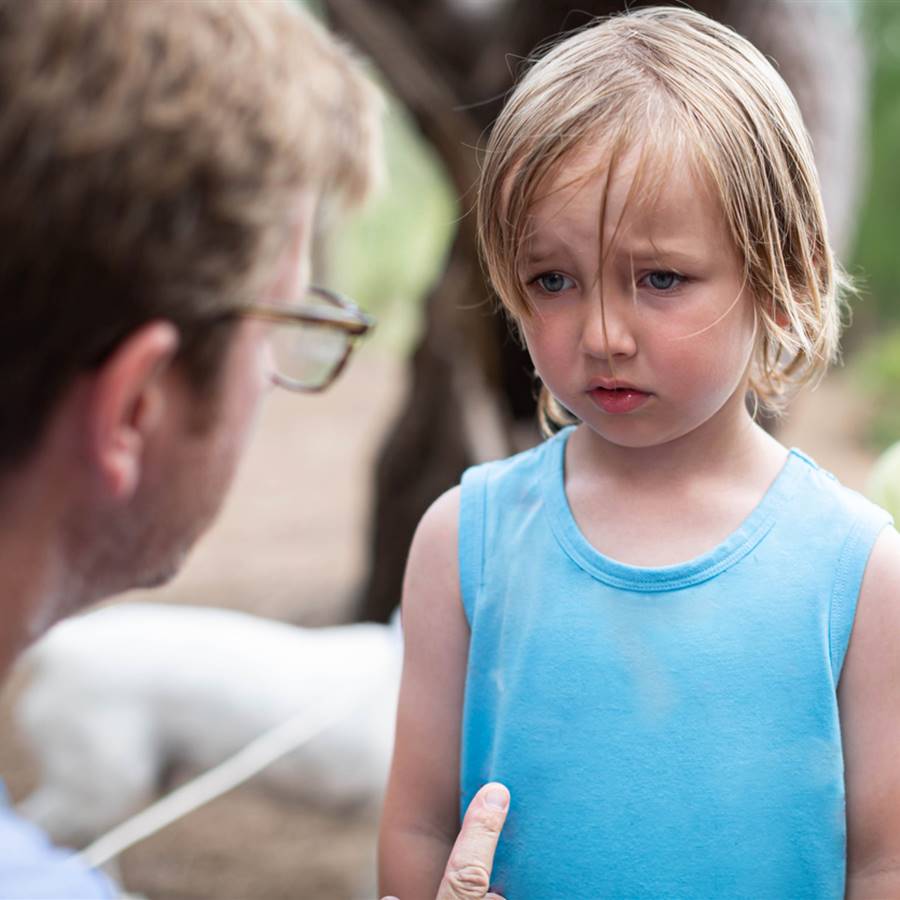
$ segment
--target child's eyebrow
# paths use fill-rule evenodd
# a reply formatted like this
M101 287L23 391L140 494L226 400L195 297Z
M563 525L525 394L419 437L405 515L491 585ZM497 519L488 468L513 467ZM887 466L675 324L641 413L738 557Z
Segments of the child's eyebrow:
M703 256L677 245L649 244L642 244L636 245L618 244L615 248L615 256L629 260L632 264L647 263L681 265L687 266L701 264ZM567 254L571 254L571 246L564 244L557 246L539 246L525 252L521 257L520 266L525 269L539 266L548 262L565 263Z
M528 252L523 254L520 259L522 265L527 267L528 266L539 264L544 262L551 258L553 254L551 251L542 251L538 252Z
M635 261L663 261L687 263L698 263L702 260L702 256L676 245L667 246L662 244L623 246L617 248L617 254L629 258Z
M521 266L526 268L543 264L549 261L556 262L562 262L568 264L572 262L572 251L570 246L564 243L557 245L549 244L528 249L521 256Z

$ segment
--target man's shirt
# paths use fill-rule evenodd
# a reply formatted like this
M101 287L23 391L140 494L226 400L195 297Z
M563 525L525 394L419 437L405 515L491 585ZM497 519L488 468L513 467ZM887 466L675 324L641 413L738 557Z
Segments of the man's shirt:
M10 806L5 789L0 781L0 900L106 900L119 896L113 885L102 873L87 868L76 859L73 853L53 846L42 831L16 814Z

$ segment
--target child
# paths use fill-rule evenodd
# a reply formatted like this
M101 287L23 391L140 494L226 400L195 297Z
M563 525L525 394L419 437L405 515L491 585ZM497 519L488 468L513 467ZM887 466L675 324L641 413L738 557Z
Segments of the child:
M493 884L508 900L563 898L832 898L851 897L900 897L900 715L900 668L900 539L887 514L844 487L797 450L788 451L753 422L755 407L780 408L790 389L818 375L836 354L844 283L830 252L811 149L794 100L773 68L747 41L698 13L650 8L602 22L566 39L529 70L501 114L487 148L479 201L481 237L489 275L522 334L544 387L540 409L553 437L530 452L473 469L424 516L411 550L404 594L406 653L393 768L381 833L382 888L406 900L433 898L463 807L482 783L494 779L509 786L513 802L495 861Z

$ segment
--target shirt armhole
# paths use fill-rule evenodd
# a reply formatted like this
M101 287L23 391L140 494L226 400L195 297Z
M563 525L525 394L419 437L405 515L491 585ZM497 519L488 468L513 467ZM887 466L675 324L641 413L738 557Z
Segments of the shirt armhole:
M473 622L477 600L482 586L484 557L486 466L479 466L468 469L464 474L461 483L460 507L458 529L458 546L460 591L464 609L470 628Z
M831 597L829 626L830 658L834 686L838 684L851 633L864 574L875 543L882 530L894 520L886 511L872 505L857 521L844 543L839 556Z

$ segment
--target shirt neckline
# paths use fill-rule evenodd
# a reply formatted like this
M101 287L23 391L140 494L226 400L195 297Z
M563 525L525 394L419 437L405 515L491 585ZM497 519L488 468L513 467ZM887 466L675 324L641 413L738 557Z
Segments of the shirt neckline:
M759 544L775 524L776 514L793 492L795 470L806 463L806 457L794 449L790 450L783 466L759 502L736 529L713 549L684 562L660 567L636 566L620 562L605 555L593 546L582 533L572 514L565 491L565 448L575 426L570 426L548 441L543 473L544 497L555 537L565 552L576 564L593 577L613 587L640 592L653 592L677 590L711 579L743 558Z

